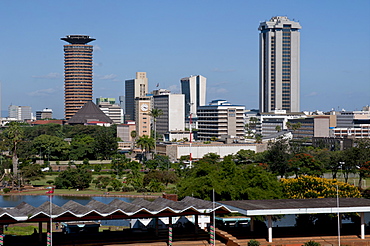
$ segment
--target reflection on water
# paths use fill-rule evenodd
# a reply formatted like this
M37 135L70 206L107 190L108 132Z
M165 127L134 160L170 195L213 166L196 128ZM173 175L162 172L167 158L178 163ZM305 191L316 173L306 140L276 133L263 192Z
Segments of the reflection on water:
M8 196L0 196L0 207L14 207L19 205L20 203L25 202L35 207L37 207L41 205L45 202L50 200L50 197L46 195L14 195ZM84 205L88 204L91 200L96 200L103 203L107 204L114 200L114 199L118 199L127 202L131 202L134 198L118 197L102 197L96 196L92 197L82 196L83 197L77 196L63 196L53 195L51 198L53 203L59 206L63 205L69 201L72 200L81 204Z

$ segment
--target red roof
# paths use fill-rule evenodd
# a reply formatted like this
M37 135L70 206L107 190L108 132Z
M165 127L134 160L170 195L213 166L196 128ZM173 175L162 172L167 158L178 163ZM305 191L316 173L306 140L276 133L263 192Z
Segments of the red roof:
M30 122L30 124L35 125L51 124L53 123L54 124L64 125L65 121L63 120L35 120L37 121Z

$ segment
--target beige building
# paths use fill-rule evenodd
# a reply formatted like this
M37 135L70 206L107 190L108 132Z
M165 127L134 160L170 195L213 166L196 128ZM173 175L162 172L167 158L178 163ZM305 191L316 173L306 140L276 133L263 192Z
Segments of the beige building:
M300 128L291 131L293 135L293 139L296 139L305 140L306 143L312 144L312 138L316 137L320 138L321 137L329 137L330 135L330 117L326 115L321 115L319 116L311 117L296 119L292 119L287 122L289 122L293 125L294 124L300 123Z
M135 102L136 114L135 119L137 136L142 136L144 135L151 136L151 117L149 113L152 107L151 102L151 98L149 97L142 97L140 98L136 98Z
M126 80L125 83L125 120L135 120L136 113L137 107L136 109L137 104L135 100L138 98L144 97L147 95L148 91L148 79L146 76L146 72L137 72L136 75L136 79Z
M198 140L210 140L214 138L219 139L228 136L234 138L244 138L245 134L244 123L244 115L245 107L240 105L233 105L225 100L213 100L210 104L206 106L202 106L198 107Z

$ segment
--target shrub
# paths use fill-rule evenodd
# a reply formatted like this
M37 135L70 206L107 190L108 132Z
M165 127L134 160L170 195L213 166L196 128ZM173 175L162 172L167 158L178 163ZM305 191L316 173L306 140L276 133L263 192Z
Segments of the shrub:
M5 188L4 187L3 192L6 193L10 192L10 189L9 188Z
M108 187L107 190L109 192L113 191L113 187Z
M313 241L309 241L309 242L304 243L304 246L321 246L321 244L317 242Z
M54 183L54 180L47 180L46 183L49 184L49 185Z
M261 243L253 239L251 239L248 243L247 245L250 246L259 246L260 244Z
M138 188L137 191L137 193L143 193L147 192L147 189L145 188Z
M134 188L133 187L129 187L125 186L126 187L122 187L122 191L125 192L133 192L134 190Z

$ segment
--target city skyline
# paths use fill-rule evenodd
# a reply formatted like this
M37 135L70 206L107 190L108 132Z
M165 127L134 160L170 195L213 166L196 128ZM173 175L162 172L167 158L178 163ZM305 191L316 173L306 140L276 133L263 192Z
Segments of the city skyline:
M355 3L348 1L312 1L306 2L282 1L277 4L275 1L201 1L174 2L170 1L153 2L149 1L109 1L104 3L99 1L79 2L65 1L58 3L43 1L4 1L0 2L2 29L2 53L0 57L2 93L2 111L6 110L8 105L31 106L33 112L47 108L52 109L54 118L63 118L63 43L59 38L73 33L87 35L97 39L94 43L94 79L93 100L98 97L118 97L125 94L123 81L134 78L135 73L140 71L147 72L150 92L159 83L159 87L180 93L180 79L193 74L200 74L207 78L207 104L213 99L225 99L235 104L244 105L247 109L258 108L259 95L258 90L259 80L258 25L272 17L280 15L299 22L304 27L301 32L301 110L327 110L333 109L359 110L370 103L370 48L368 44L370 37L370 27L365 25L370 9L370 1L360 0Z

